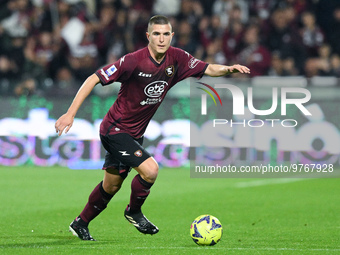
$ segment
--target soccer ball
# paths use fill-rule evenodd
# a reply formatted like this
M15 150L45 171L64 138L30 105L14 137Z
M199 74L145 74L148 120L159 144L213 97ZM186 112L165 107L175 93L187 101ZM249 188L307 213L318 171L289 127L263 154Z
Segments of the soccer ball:
M216 244L216 243L220 241L222 234L222 226L219 220L215 217L211 215L202 215L200 216L199 216L192 222L190 230L190 234L194 242L199 245L209 245L211 246Z

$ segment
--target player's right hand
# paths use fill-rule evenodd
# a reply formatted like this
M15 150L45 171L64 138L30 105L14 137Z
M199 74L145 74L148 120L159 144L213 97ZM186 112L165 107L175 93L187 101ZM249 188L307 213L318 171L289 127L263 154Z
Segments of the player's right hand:
M73 124L74 118L75 117L67 113L66 113L60 117L56 122L55 124L56 134L57 132L59 137L64 131L65 129L65 134L67 133L72 126Z

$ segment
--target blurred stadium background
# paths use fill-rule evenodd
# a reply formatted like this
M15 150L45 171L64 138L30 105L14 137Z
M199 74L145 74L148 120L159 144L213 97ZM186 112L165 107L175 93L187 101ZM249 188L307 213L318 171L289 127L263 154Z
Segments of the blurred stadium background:
M259 90L255 97L258 103L265 106L271 98L271 93L264 93L272 87L288 86L309 88L317 114L313 119L295 116L303 126L297 127L296 132L305 128L312 151L305 153L296 152L294 140L291 141L290 155L280 151L280 145L267 147L263 159L268 162L279 161L339 163L340 120L338 112L340 63L340 2L336 0L203 0L85 0L1 0L0 15L0 165L32 165L45 166L60 165L78 169L89 168L100 169L104 153L98 137L98 126L101 119L112 104L119 88L119 84L106 87L97 86L80 110L69 135L58 138L54 131L54 121L66 111L73 97L83 81L97 69L127 53L143 47L147 44L145 34L148 19L155 14L166 14L171 20L175 34L172 45L182 48L198 58L211 63L228 64L238 63L250 66L252 73L245 86L256 86ZM175 86L151 123L146 134L146 146L159 162L166 167L188 166L189 153L185 147L190 136L188 125L190 117L190 81L183 81L181 85ZM205 82L219 83L228 82L226 77L212 80L204 78ZM231 163L250 162L254 159L244 156ZM252 145L248 145L255 150L265 150ZM240 75L234 75L235 80L242 80ZM331 133L322 132L326 127Z
M252 71L251 78L238 75L213 79L205 77L200 81L210 84L233 83L245 91L250 86L254 88L254 105L259 109L268 109L272 101L272 87L297 87L309 89L313 98L306 107L314 113L309 119L296 109L289 109L290 117L300 124L288 134L276 129L256 137L245 129L236 128L226 137L221 138L233 142L226 162L236 165L299 163L318 163L333 164L339 173L340 137L339 93L340 59L340 0L52 0L0 0L0 177L1 231L0 254L243 254L339 254L339 178L298 178L254 179L248 178L210 179L190 178L188 167L192 153L188 147L190 140L190 124L195 123L200 132L199 121L190 116L192 109L201 109L191 94L194 80L185 80L172 89L151 122L145 135L145 145L161 165L160 177L142 210L161 228L160 234L151 237L140 234L122 218L129 197L132 174L106 210L91 225L91 233L99 242L82 242L68 233L68 225L86 203L88 192L102 179L103 171L72 171L68 169L100 169L105 153L99 141L98 126L117 95L119 84L104 87L97 86L78 112L75 122L68 135L57 137L54 128L55 120L66 111L83 80L100 67L146 45L145 33L148 19L155 14L163 14L170 17L175 33L173 45L184 49L201 60L229 65L239 63L249 66ZM193 218L206 213L214 215L223 223L224 234L220 243L212 247L197 247L188 234ZM275 112L273 118L282 118L281 114ZM300 151L301 145L308 147Z

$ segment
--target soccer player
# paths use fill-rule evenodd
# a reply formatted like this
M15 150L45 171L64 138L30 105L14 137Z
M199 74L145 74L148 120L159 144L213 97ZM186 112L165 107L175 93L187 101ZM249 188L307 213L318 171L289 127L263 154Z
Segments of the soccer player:
M214 77L221 76L237 72L244 73L251 73L247 67L239 65L228 66L213 64L208 64L195 58L181 49L170 46L171 41L174 34L169 20L165 16L155 15L149 21L146 35L149 42L147 47L122 57L117 61L98 70L85 80L75 97L67 112L56 121L55 128L59 136L64 132L67 133L72 126L76 114L83 101L90 93L96 84L100 83L104 86L116 81L121 82L121 87L116 100L105 116L100 126L100 138L103 146L107 152L103 166L104 178L94 189L90 195L88 201L80 215L70 224L69 229L73 234L83 240L94 240L89 232L88 224L106 208L108 203L119 190L124 180L133 167L138 173L131 182L131 190L130 201L124 212L125 218L144 234L155 234L160 230L143 215L141 208L149 194L158 174L158 165L154 158L142 147L143 141L143 135L149 122L160 105L169 89L180 81L188 77L194 77L201 78L204 74Z

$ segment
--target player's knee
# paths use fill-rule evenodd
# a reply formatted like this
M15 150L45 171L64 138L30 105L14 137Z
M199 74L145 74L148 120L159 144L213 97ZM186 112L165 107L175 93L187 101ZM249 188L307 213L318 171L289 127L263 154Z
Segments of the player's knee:
M159 167L157 162L151 157L147 158L142 164L135 168L142 178L143 179L148 182L153 183L154 183L157 177Z
M144 180L151 183L154 183L157 177L159 168L158 164L155 161L154 164L149 165L148 167L141 175Z
M159 167L157 163L150 169L148 178L154 182L156 179L158 175L158 173Z
M120 189L121 188L121 184L105 184L107 185L103 185L103 187L104 191L111 195L113 195L117 193Z

